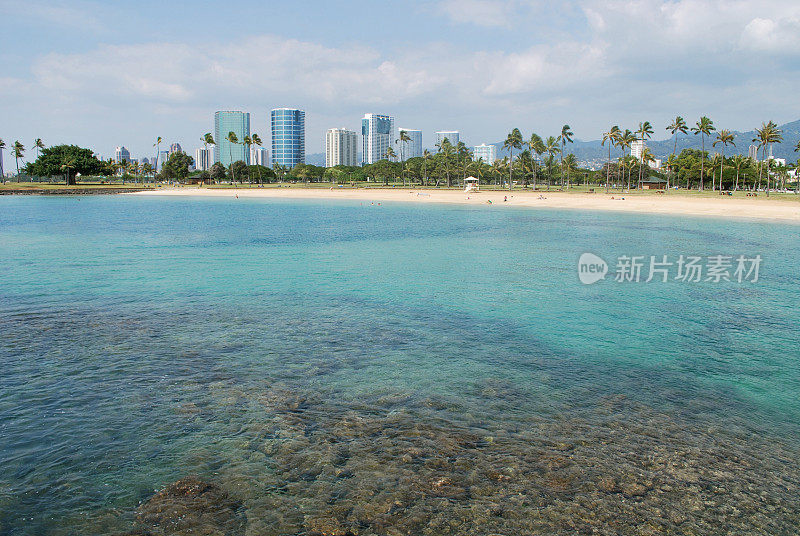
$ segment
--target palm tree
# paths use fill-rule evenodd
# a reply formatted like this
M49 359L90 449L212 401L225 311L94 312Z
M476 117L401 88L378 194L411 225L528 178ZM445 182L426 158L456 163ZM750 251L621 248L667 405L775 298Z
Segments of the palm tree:
M736 176L735 181L734 190L738 190L739 182L739 178L741 170L746 166L748 162L748 158L740 154L736 154L732 160L733 166L736 172Z
M405 160L405 149L407 145L407 142L411 140L411 139L406 130L400 130L398 140L395 142L400 144L400 152L401 150L400 157L401 161Z
M602 146L608 142L608 160L607 169L606 192L607 194L609 191L610 171L611 153L611 149L612 145L616 145L621 135L620 128L615 124L609 131L603 134Z
M3 156L2 154L6 147L6 142L5 144L4 140L0 139L0 179L4 184L5 182L5 175L3 165Z
M706 136L710 136L712 131L716 130L711 119L705 116L703 116L696 124L696 126L691 128L692 132L696 135L700 134L702 142L701 163L701 173L699 190L704 190L704 166L706 157L704 141Z
M33 146L36 150L37 159L38 159L40 152L40 150L45 148L45 144L43 142L41 138L37 138L34 143Z
M642 164L647 164L649 168L650 163L656 161L655 157L649 148L643 148L642 156L639 162L640 173L640 177L637 186L637 190L641 185L643 178L641 174ZM630 191L630 184L629 189Z
M573 134L570 129L570 126L565 124L562 128L561 133L558 138L561 146L560 156L561 178L561 184L562 190L564 187L564 167L563 160L565 147L566 143L573 143L572 138Z
M157 171L159 167L158 165L158 161L160 153L160 144L162 141L162 137L158 136L153 146L157 149L156 153L154 169ZM155 178L154 181L155 183Z
M671 132L674 138L674 145L672 155L673 157L677 151L677 144L678 134L681 133L685 135L688 133L688 127L684 119L680 116L677 116L666 129ZM671 166L667 166L671 175L673 171ZM668 175L667 190L669 190L669 177ZM675 161L674 159L668 159L668 162Z
M548 154L548 159L547 163L548 171L548 191L550 186L550 181L552 178L552 166L554 159L555 155L561 153L560 144L558 138L550 135L544 143L545 152L549 153Z
M16 162L17 176L19 176L19 158L23 158L25 149L24 145L19 141L17 140L12 147L12 151L15 157Z
M74 168L75 164L75 158L73 157L66 156L62 159L61 170L66 170L66 179L65 184L70 186L70 172L69 174L70 169ZM41 140L36 140L39 141Z
M800 158L795 168L795 192L797 193L800 187ZM793 151L795 152L800 152L800 142L799 140ZM0 175L2 175L2 169L0 166ZM2 144L2 140L0 140L0 144ZM5 145L0 145L1 147Z
M260 148L262 145L262 141L259 135L255 133L254 132L251 136L251 142L255 145ZM258 163L259 177L259 184L261 184L262 180L262 173L261 169L263 165L263 163L259 164Z
M571 173L578 170L578 164L577 159L574 154L570 153L564 158L563 163L564 169L567 173L567 185L569 188L571 177Z
M639 139L642 143L642 156L644 155L645 149L645 143L646 139L650 139L652 137L653 131L652 125L647 121L643 121L645 122L640 123L636 133L639 135ZM639 165L639 184L643 179L643 170L644 158L640 158ZM628 188L630 191L630 178L629 176L628 184Z
M235 171L233 166L232 151L232 147L239 144L238 138L235 132L229 131L228 136L227 134L227 139L229 143L229 152L230 166L232 179L232 183L235 183Z
M783 140L780 129L778 127L772 120L767 123L762 123L762 127L756 130L757 137L753 139L754 142L758 142L762 150L764 160L767 160L767 152L773 143L779 143ZM767 178L766 195L769 196L770 190L770 178L769 167L767 173ZM761 181L761 170L763 166L759 165L759 186Z
M628 129L626 129L619 139L619 144L623 153L623 159L626 165L624 167L620 186L621 190L625 190L625 172L627 169L628 181L628 190L630 190L630 180L632 167L626 159L625 152L631 148L633 143L638 139L634 133Z
M454 154L454 148L448 139L444 138L441 142L436 144L439 150L438 153L444 161L446 178L448 187L452 187L452 180L449 171L450 163ZM438 178L437 180L437 187L438 185Z
M429 160L430 160L432 156L429 150L425 149L423 152L423 172L425 185L427 185L428 181L427 170L427 164Z
M712 148L719 144L722 144L722 151L721 155L719 189L722 190L722 183L724 163L724 159L725 149L727 145L736 146L734 142L735 135L728 130L724 129L718 132L716 140L712 143ZM714 186L712 182L712 191L714 190Z
M537 133L532 133L531 137L527 144L530 150L531 165L533 176L533 190L535 191L537 187L536 165L534 155L540 156L544 151L544 144L542 139Z
M677 156L673 152L668 158L666 162L667 167L670 173L667 176L667 186L666 184L667 191L670 187L670 176L676 177L675 170L678 166L678 160Z
M250 148L252 144L252 139L250 135L245 135L242 142L245 147L246 147L245 152L245 162L249 164L250 154ZM248 180L249 184L252 184L249 165L247 169L248 173Z
M510 165L509 166L509 182L508 189L511 190L513 183L513 149L522 149L522 134L518 128L514 128L508 135L503 144L503 148L509 150L510 157L509 158Z

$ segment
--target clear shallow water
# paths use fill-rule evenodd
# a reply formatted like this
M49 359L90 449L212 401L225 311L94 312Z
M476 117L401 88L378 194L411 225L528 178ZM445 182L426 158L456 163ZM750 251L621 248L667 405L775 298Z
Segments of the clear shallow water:
M0 534L122 533L136 529L162 535L188 529L182 522L229 534L442 534L595 531L608 534L707 533L713 532L791 534L799 521L800 353L800 240L797 226L634 215L494 208L255 200L116 197L0 199ZM757 284L579 284L576 259L587 250L612 261L621 255L760 254L765 261ZM202 497L215 515L174 519L157 513L163 504L196 509L199 499L173 486L153 498L154 492L189 476L212 486Z

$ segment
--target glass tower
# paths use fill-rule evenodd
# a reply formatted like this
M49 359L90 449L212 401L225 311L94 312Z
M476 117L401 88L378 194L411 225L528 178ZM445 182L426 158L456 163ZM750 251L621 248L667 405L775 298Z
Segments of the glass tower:
M299 164L305 164L305 114L303 110L284 108L279 108L271 110L272 148L272 160L274 164L279 164L289 169Z
M365 115L362 119L362 164L372 164L382 159L387 158L386 154L388 150L392 145L395 138L394 131L394 118L390 116L370 113ZM393 147L393 151L398 152Z
M423 155L423 149L422 130L399 128L396 143L399 147L398 154L401 158L401 160L407 160L411 158L422 157ZM399 141L399 136L402 131L405 131L407 136L411 139L405 142Z
M440 131L436 132L437 140L437 149L445 139L449 139L448 140L453 147L457 146L460 140L460 136L459 131Z
M215 132L214 136L216 144L214 147L214 161L220 163L226 167L230 166L232 162L243 161L249 165L249 155L243 142L245 137L250 135L250 114L239 111L219 111L215 113ZM231 131L236 135L238 143L233 144L228 140L228 136Z

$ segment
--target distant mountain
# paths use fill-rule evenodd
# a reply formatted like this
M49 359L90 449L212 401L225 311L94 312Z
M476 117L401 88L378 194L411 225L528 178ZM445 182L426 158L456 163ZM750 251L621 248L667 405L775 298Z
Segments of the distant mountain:
M311 154L306 154L305 159L305 163L310 165L321 166L325 165L325 153L313 153Z
M800 139L800 120L779 126L784 142L773 145L773 156L795 162L800 156L794 149ZM603 146L601 140L587 141L576 140L573 144L568 144L567 151L575 154L578 160L584 163L602 162L608 159L608 146ZM755 135L755 130L744 132L734 131L736 147L726 147L726 155L741 154L747 155L749 148ZM665 159L672 153L675 141L671 138L657 141L649 140L646 145L652 151L656 158ZM695 135L690 132L687 136L681 135L678 139L677 150L678 154L684 149L701 149L701 139L699 135ZM508 152L502 148L503 142L492 144L497 147L498 158L508 156ZM712 133L712 140L706 139L706 149L709 153L720 152L720 147L712 148L713 138ZM619 155L619 151L612 148L612 158Z

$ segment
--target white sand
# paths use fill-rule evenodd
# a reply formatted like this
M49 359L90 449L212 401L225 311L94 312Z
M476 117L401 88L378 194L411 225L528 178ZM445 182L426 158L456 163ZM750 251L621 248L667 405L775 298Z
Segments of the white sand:
M365 202L453 203L483 205L488 208L517 207L613 211L641 213L701 216L738 219L751 219L800 223L800 196L796 199L769 199L761 192L757 198L747 198L723 196L715 197L692 197L675 193L657 194L623 194L514 191L515 192L488 191L468 193L451 190L419 190L383 188L361 189L339 188L330 189L322 188L275 187L231 189L189 188L179 188L143 191L127 195L164 196L205 196L239 198L253 197L296 199L318 199L359 200Z

